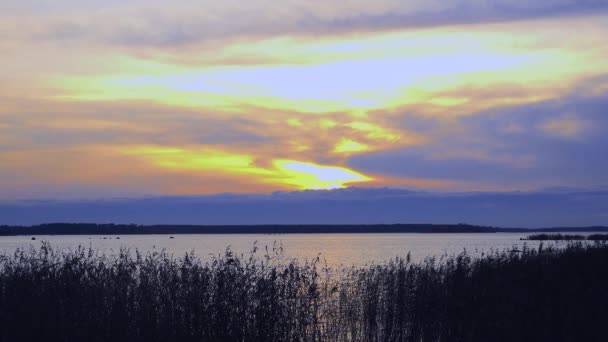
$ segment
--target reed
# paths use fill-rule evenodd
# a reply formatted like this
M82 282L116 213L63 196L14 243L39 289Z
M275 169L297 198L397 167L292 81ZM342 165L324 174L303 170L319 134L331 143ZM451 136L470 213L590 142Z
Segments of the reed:
M608 314L608 243L581 244L573 242L562 248L544 247L494 252L473 259L464 252L459 255L428 258L423 262L413 264L408 257L391 260L381 264L337 269L331 269L321 263L319 258L302 262L285 258L279 245L259 250L255 246L249 255L236 255L229 249L222 255L206 262L191 254L176 258L163 252L142 253L123 249L115 256L103 255L90 248L81 247L73 251L56 251L46 242L38 249L20 250L13 254L0 256L0 341L336 341L598 341L606 339L605 324Z

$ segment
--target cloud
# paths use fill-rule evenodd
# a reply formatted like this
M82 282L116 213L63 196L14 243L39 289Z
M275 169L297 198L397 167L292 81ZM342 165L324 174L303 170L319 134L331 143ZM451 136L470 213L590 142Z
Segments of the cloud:
M553 135L565 138L578 138L585 131L587 124L580 119L574 118L558 118L554 119L551 119L541 124L541 129L550 135Z
M403 177L422 177L436 179L471 181L480 184L493 184L497 187L528 189L541 186L574 186L593 187L608 183L608 160L602 157L608 145L608 140L604 133L608 128L608 118L605 111L608 101L606 96L582 96L575 90L571 95L558 99L531 104L484 111L457 120L459 130L443 130L443 125L455 125L438 121L431 122L424 133L431 138L426 145L354 156L349 159L348 166L364 172Z
M442 1L349 1L333 2L287 1L277 5L274 1L168 2L151 0L77 2L73 0L41 4L32 1L0 2L0 48L3 52L0 80L0 104L0 191L11 196L52 193L67 197L106 186L106 192L170 194L240 190L250 192L302 188L299 177L267 177L249 171L280 173L280 160L302 168L313 166L345 170L374 186L392 185L452 189L494 189L562 185L567 183L598 184L604 181L605 162L600 156L606 142L597 132L605 126L594 102L605 96L608 83L600 77L608 65L605 2L588 1L461 1L456 4ZM160 160L123 152L141 146L183 151L181 156ZM236 174L229 171L234 156L246 161ZM210 164L221 159L213 170L188 167L194 164ZM211 151L220 157L202 160L200 154ZM582 87L581 80L597 77Z
M536 227L561 226L607 225L608 191L546 191L518 193L461 193L451 194L432 192L418 192L386 188L351 188L327 191L284 192L271 194L245 195L234 194L184 197L157 197L121 199L53 201L0 201L0 224L30 224L54 222L78 222L158 224L342 224L415 223L453 223L466 222L471 224L490 225L505 227Z
M287 1L277 5L274 1L260 0L245 3L238 1L182 1L169 5L163 1L90 1L79 3L72 1L54 1L52 6L42 6L37 2L8 0L1 3L0 12L5 16L33 18L37 27L36 40L99 42L136 47L152 46L157 47L173 47L223 39L243 37L264 37L287 34L292 35L346 34L357 32L493 22L607 13L608 5L605 1L587 0L580 1L556 0L538 2L505 0L491 1L468 0L456 2L432 1L404 1L382 0L373 2L356 0L324 3L304 1Z

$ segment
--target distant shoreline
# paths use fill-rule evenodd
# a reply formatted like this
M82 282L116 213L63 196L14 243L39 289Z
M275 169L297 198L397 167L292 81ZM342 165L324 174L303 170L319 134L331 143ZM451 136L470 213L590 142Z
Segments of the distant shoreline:
M29 226L16 226L0 225L0 236L39 235L108 235L183 234L312 234L359 233L363 234L376 233L523 233L546 232L608 232L608 227L604 226L580 227L517 228L504 228L463 224L442 225L438 224L382 224L360 225L145 225L66 223L55 223Z

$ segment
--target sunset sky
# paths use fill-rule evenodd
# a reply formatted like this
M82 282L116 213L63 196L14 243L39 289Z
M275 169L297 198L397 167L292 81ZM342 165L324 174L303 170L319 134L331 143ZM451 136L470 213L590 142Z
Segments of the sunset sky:
M49 0L4 0L0 2L0 199L47 198L96 198L121 196L247 193L350 187L391 187L440 191L511 191L563 187L606 190L608 183L608 0L570 0L523 1L517 0L404 1L378 0L309 1L302 0L268 1Z

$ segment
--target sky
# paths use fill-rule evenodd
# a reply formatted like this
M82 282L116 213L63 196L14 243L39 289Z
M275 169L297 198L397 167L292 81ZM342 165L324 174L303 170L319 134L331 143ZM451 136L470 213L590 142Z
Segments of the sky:
M537 191L541 189L572 188L598 192L608 188L608 14L608 0L550 0L368 1L252 0L248 1L68 0L4 0L0 2L0 199L5 201L50 199L59 200L154 196L209 195L227 193L254 194L354 187L410 189L443 193Z

